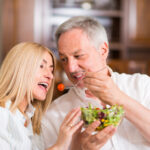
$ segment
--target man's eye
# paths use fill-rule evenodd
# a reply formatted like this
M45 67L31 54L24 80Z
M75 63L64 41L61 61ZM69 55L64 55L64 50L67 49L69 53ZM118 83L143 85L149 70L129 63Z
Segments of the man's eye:
M63 62L67 62L67 58L61 58L62 63Z
M76 55L73 57L78 58L79 58L83 56L84 55Z

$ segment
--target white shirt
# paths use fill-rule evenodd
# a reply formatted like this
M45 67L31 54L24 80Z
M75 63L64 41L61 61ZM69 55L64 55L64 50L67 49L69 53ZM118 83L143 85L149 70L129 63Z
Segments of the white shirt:
M81 90L80 90L76 88L72 88L68 93L60 97L54 101L51 105L49 109L46 113L42 121L42 128L46 147L48 147L52 145L56 142L59 130L59 128L64 118L69 111L75 107L82 106L88 106L88 103L90 103L94 106L99 107L101 107L99 101L100 100L95 100L85 97ZM149 144L135 127L134 125L130 123L127 119L124 118L111 140L108 141L101 150L150 150L150 142ZM113 73L112 71L111 76L116 85L129 96L136 100L147 108L149 108L150 110L150 78L146 75L136 74L132 75Z
M17 109L13 114L9 109L11 104L11 101L7 101L5 109L4 107L0 107L0 150L43 150L44 148L44 142L42 145L41 136L35 135L33 135L33 133L31 121L31 117L32 117L34 113L34 109L32 105L29 105L29 107L26 113L30 120L29 124L26 128L24 125L26 119L25 118L21 112Z

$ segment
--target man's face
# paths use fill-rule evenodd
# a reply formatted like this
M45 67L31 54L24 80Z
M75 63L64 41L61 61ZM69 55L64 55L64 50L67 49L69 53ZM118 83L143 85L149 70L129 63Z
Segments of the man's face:
M78 84L79 87L84 87L82 80L84 76L84 72L87 71L91 72L95 72L101 69L105 66L106 66L106 60L108 51L107 47L106 49L104 48L103 50L103 45L105 44L100 45L99 50L97 50L89 39L87 35L80 29L73 29L71 30L66 32L61 35L58 41L58 47L60 58L61 61L64 69L70 81L71 81L75 84Z

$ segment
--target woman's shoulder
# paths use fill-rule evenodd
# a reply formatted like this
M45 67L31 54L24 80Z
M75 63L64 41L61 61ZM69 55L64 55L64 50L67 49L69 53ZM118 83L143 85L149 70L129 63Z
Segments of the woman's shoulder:
M0 105L0 120L1 128L2 126L7 127L7 124L9 124L9 118L13 117L12 116L10 110L4 107L1 107Z

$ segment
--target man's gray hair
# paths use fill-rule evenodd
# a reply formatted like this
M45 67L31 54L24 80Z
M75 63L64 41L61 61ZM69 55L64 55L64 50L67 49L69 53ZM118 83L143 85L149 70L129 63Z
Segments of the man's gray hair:
M75 28L79 28L80 29L87 34L88 37L97 49L99 49L99 45L104 42L106 42L108 46L108 40L107 36L106 31L102 25L95 19L91 17L85 16L75 16L77 17L73 17L61 24L58 28L55 35L56 41L58 46L58 42L60 35L61 37L61 34Z

